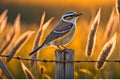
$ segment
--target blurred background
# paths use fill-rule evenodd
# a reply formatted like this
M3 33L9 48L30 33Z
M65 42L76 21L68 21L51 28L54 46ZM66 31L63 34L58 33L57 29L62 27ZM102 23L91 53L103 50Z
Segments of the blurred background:
M49 18L54 16L55 18L54 22L55 21L60 19L64 12L69 11L74 11L85 14L80 18L79 19L85 18L86 20L90 20L97 11L100 6L102 9L102 16L103 14L102 18L106 18L102 20L108 19L109 16L113 6L114 6L115 2L115 0L91 0L93 1L89 0L75 0L77 1L69 0L49 0L51 1L47 0L0 0L0 13L1 13L6 9L10 10L8 12L9 19L8 17L8 22L13 23L13 22L19 12L21 15L21 19L22 23L30 23L30 24L32 23L39 24L39 22L41 15L44 12L42 11L46 11L47 15L46 19L50 19ZM104 22L103 20L102 22Z
M21 22L21 33L22 33L28 30L33 30L36 32L35 33L31 39L26 43L18 53L17 56L26 57L26 58L30 58L28 54L32 51L32 47L35 35L39 27L40 21L40 19L44 11L46 12L45 22L52 17L54 17L54 19L51 23L49 27L46 29L46 33L43 35L45 36L50 32L48 31L52 30L59 21L62 15L67 11L75 11L79 13L82 13L83 15L79 17L76 24L77 24L77 29L75 37L71 43L66 46L68 47L75 50L75 60L87 60L87 58L85 54L85 50L87 41L87 37L90 29L90 25L95 17L99 8L101 8L101 18L100 23L97 34L96 43L92 58L90 59L96 60L104 44L104 42L102 42L103 37L106 27L108 21L110 17L112 10L115 5L115 0L0 0L0 15L4 10L8 9L8 14L7 12L8 20L8 26L14 23L14 21L18 14L20 14ZM95 68L95 63L90 63L90 67L89 71L91 72L92 76L85 73L86 68L88 63L75 63L75 71L74 76L79 79L81 78L85 78L85 75L91 76L88 78L94 78L97 72ZM120 65L117 63L108 63L102 71L103 71L101 78L120 78L119 73L120 75L120 68L119 70ZM21 68L19 61L15 60L13 60L6 64L10 72L14 77L15 78L25 78L24 74ZM54 51L58 48L54 47L50 47L52 46L48 47L47 47L40 51L40 54L39 59L46 59L48 60L55 59L55 56ZM45 63L39 62L39 67L44 67L45 71L45 75L46 74L51 78L55 78L55 63ZM116 45L116 47L110 59L117 59L118 57L118 45ZM29 63L30 62L24 61L25 65L31 70L34 75L34 70L30 68ZM117 28L115 29L118 33L118 23L116 26ZM113 33L111 34L111 38L112 36L115 31L113 31Z

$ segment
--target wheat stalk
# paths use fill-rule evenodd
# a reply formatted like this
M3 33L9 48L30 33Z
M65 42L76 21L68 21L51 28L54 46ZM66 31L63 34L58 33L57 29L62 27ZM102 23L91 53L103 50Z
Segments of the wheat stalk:
M51 18L43 25L42 30L43 30L42 33L43 35L43 33L49 25L54 18L53 16L52 18Z
M48 20L43 26L43 23L44 19L43 18L45 17L45 13L43 13L43 17L42 15L40 27L35 38L34 42L33 49L36 49L38 47L39 43L40 41L41 43L40 39L41 40L43 36L43 33L45 30L49 25L53 19L53 17ZM30 57L35 60L37 57L38 56L38 52L37 52ZM35 61L31 61L30 65L31 63L31 66L33 66Z
M14 43L18 36L20 32L20 15L19 13L14 22L14 24L12 30L13 31L9 34L8 35L10 36L9 40L6 41L3 45L0 51L0 54L4 53L5 49L7 51L8 49L9 51L9 49Z
M9 46L10 49L13 44L14 46L15 39L16 41L20 33L20 15L19 13L15 20L13 25L13 29L15 33L15 34ZM8 48L8 50L9 50L9 49Z
M98 57L98 60L101 62L97 62L95 66L97 70L102 69L105 65L107 63L103 61L106 60L110 57L110 56L114 49L116 44L116 32L113 37L110 39L112 40L110 40L107 42L106 42L101 51Z
M21 65L25 75L27 79L34 79L34 77L32 73L30 71L24 64L21 60Z
M7 17L5 17L5 19L1 22L0 29L0 33L3 31L6 25L7 21Z
M15 43L14 45L8 54L9 57L5 58L7 59L6 62L6 63L10 61L12 58L21 48L23 46L33 33L33 31L28 31L24 33L18 38L18 39Z
M44 22L45 16L45 12L44 12L41 18L40 26L34 40L33 47L33 49L37 48L39 44L40 38L41 40L42 27ZM33 59L36 59L38 56L38 52L35 53L35 54L30 57ZM30 65L33 66L35 63L35 61L33 60L34 61L30 61Z
M0 54L4 53L5 49L6 50L13 40L15 35L15 31L12 27L12 31L8 36L10 37L2 46L0 50Z
M14 22L13 27L15 28L16 36L18 36L20 32L20 14L18 14Z
M12 79L12 76L9 72L4 64L0 58L0 67L3 72L8 79Z
M46 79L51 79L51 77L47 74L43 74L43 77Z
M118 17L116 14L116 10L115 7L113 7L109 20L107 24L107 25L106 29L104 33L103 40L104 42L107 41L115 30L116 26L116 22Z
M4 20L7 14L8 10L7 9L4 11L3 12L0 16L0 23Z
M90 32L89 32L87 44L86 49L86 54L89 58L90 57L93 51L95 45L96 39L96 34L99 23L100 19L100 14L101 10L100 8L91 26Z

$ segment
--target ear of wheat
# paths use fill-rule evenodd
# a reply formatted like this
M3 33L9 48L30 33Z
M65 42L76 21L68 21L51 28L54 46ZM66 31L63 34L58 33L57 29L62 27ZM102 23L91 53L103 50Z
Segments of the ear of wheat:
M105 44L102 49L100 53L100 55L99 55L97 60L101 62L97 62L95 66L97 70L102 69L105 65L107 63L103 62L108 59L113 51L115 47L116 43L116 32L110 41L109 39L108 43L107 41Z
M49 25L53 19L54 18L50 18L43 26L43 18L42 16L40 27L37 33L35 40L34 39L34 44L33 49L37 48L40 40L41 43L40 39L41 40L43 36L43 33L45 30ZM33 65L35 61L34 61L37 57L38 56L38 52L35 53L35 54L31 56L33 60L32 62L31 60L31 67ZM45 14L44 12L43 17Z
M33 31L28 31L24 33L18 38L18 39L15 43L14 45L8 54L8 57L5 59L7 59L6 63L10 61L15 54L19 51L24 44L30 37L33 33Z
M7 14L8 10L6 9L0 16L0 23L4 20Z
M100 8L91 26L90 32L89 32L87 44L86 49L86 54L89 58L90 57L93 51L95 44L96 38L96 34L99 23L100 19L100 14L101 10Z
M40 26L34 40L33 47L33 49L37 48L39 44L40 39L42 31L42 27L44 22L45 16L45 12L44 12L41 18ZM34 61L38 56L38 52L35 52L37 53L31 56L31 57L33 60L31 62L30 60L30 65L33 66L35 62L36 61Z
M14 43L18 36L20 32L20 13L16 18L14 22L14 26L12 28L12 32L9 34L8 34L10 38L8 38L10 39L5 42L0 50L0 54L1 54L10 49L10 48Z
M116 22L117 24L118 16L117 17L116 12L115 7L113 7L109 20L107 24L106 29L104 33L103 40L104 42L108 40L109 40L110 36L114 33L116 29L116 24L117 26Z
M15 31L12 27L12 31L9 35L10 38L3 44L0 50L0 54L3 54L4 52L9 46L13 40L15 35Z
M34 79L34 77L32 73L30 71L24 64L25 63L21 62L21 65L25 75L27 79Z
M20 31L20 14L18 14L15 20L13 25L15 29L16 35L17 37L19 35Z
M7 17L5 17L5 19L1 22L0 27L0 33L3 31L7 23Z
M2 71L8 79L12 79L13 78L11 74L9 72L4 64L0 58L0 67Z

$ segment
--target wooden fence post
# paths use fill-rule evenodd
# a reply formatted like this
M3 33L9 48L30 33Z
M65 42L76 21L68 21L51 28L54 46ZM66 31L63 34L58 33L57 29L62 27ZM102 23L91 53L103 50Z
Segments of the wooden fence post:
M59 62L56 62L56 73L55 78L58 79L73 79L74 77L74 63L72 62L67 62L63 63ZM74 51L70 49L66 49L64 50L56 50L55 52L55 56L57 61L73 61L74 59Z

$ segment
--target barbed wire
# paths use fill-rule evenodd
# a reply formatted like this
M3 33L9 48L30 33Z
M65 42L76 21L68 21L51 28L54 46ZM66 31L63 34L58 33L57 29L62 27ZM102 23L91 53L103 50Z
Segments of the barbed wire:
M53 60L39 59L38 59L24 58L19 56L15 56L11 58L18 60L32 61L32 60L40 62L54 62L58 63L56 62L63 63L70 63L75 62L79 63L84 62L119 62L120 64L120 60L115 59L117 60L76 60L70 61L62 60L64 61ZM0 55L0 57L10 57L7 55Z

